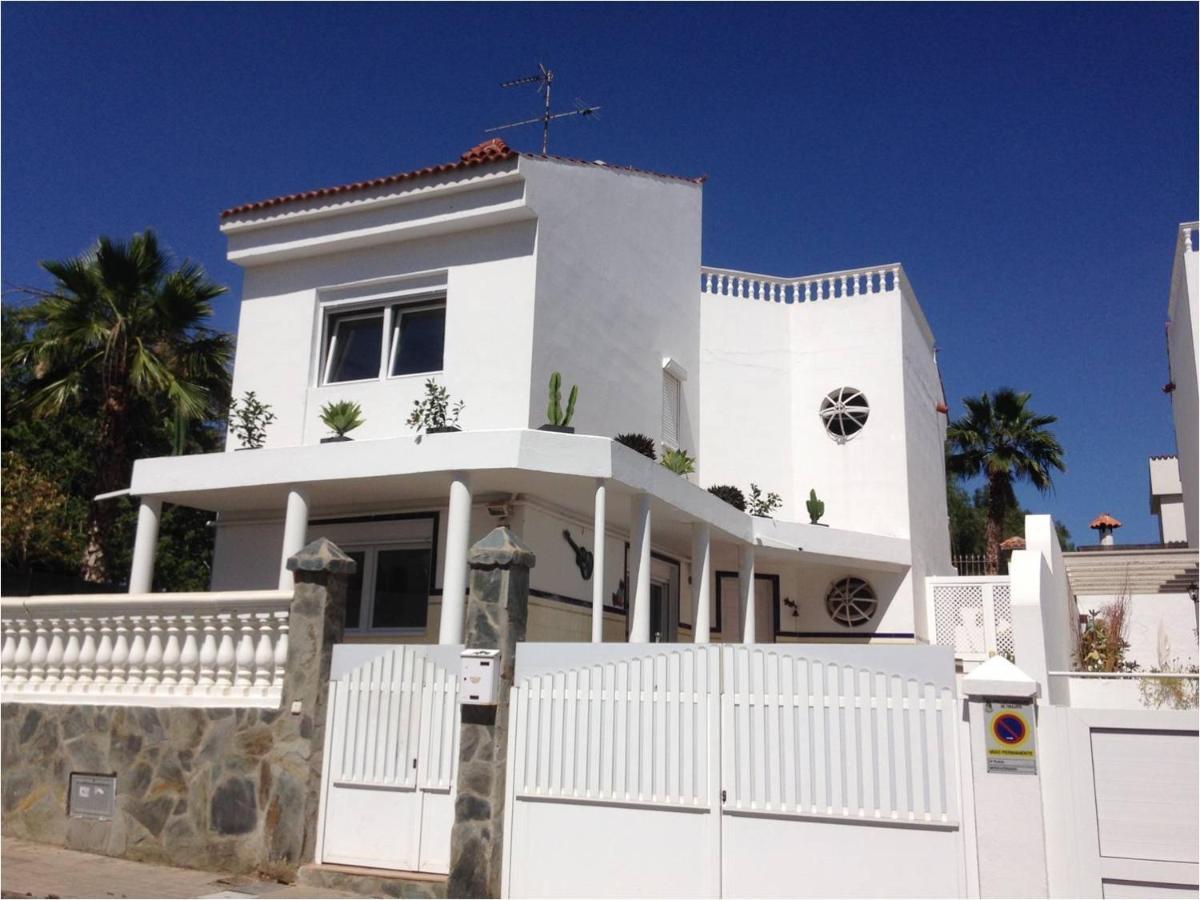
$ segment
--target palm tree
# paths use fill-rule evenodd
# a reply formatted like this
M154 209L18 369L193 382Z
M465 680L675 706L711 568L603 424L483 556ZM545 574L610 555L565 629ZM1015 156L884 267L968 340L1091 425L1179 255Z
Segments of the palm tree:
M208 327L213 300L227 289L209 280L201 267L186 260L174 268L151 230L122 243L103 236L91 250L71 259L40 263L55 281L50 291L30 290L34 302L17 313L28 334L4 364L25 368L29 376L18 404L38 416L55 416L74 409L95 416L98 450L92 497L127 486L136 434L144 432L146 416L156 427L163 419L200 421L219 415L230 393L231 337ZM109 580L106 550L116 512L111 502L91 502L87 528L87 544L80 571L89 582Z
M1006 514L1017 505L1013 487L1014 480L1029 481L1043 494L1052 488L1051 470L1064 471L1063 449L1047 426L1057 421L1057 417L1036 414L1028 406L1030 394L1017 392L1009 388L1002 388L989 395L985 393L976 398L964 398L967 415L950 424L947 434L949 471L958 477L969 478L982 474L986 476L988 491L986 530L986 565L990 574L998 573L1003 524Z

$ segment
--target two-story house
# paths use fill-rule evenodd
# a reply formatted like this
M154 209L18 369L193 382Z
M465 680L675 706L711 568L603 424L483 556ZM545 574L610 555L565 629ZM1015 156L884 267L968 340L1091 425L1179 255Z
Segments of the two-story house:
M446 165L238 206L221 214L230 259L244 270L233 394L253 391L277 415L262 449L241 450L232 439L225 453L137 461L129 491L142 502L130 591L150 590L159 509L164 501L215 511L214 591L291 585L283 561L308 541L326 535L359 561L348 612L348 628L360 639L461 642L469 545L504 520L535 550L529 630L530 640L903 640L924 638L924 576L950 573L943 451L945 412L930 330L900 265L814 276L778 278L701 267L702 181L601 163L525 154L492 139ZM415 434L405 420L431 377L465 404L458 433ZM697 473L684 478L611 439L633 431L697 457ZM580 391L571 434L545 432L548 381L555 370ZM752 482L783 497L772 518L750 516L705 490L716 483L747 489ZM350 441L322 444L321 406L340 399L358 402L366 419ZM825 505L824 517L814 525L805 506L811 489Z

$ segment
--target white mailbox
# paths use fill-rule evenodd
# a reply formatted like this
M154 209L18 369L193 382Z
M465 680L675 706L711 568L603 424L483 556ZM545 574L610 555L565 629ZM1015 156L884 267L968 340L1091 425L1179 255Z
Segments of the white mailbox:
M497 705L500 679L500 651L492 649L469 649L462 653L461 664L460 702L465 705Z

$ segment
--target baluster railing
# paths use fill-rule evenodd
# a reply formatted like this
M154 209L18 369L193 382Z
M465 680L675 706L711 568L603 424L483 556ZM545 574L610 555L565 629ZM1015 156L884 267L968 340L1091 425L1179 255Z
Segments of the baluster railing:
M0 601L0 680L6 693L19 693L28 702L216 706L271 706L279 703L288 661L288 622L291 593L271 591L184 595L97 595Z
M775 278L751 273L705 268L701 270L701 292L708 295L794 304L823 300L866 296L900 290L903 269L896 264L890 266L831 273L795 278Z

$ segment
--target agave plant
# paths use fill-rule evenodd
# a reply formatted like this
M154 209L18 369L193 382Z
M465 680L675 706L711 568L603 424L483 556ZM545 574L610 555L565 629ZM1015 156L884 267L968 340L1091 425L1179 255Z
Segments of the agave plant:
M653 460L657 459L654 440L646 435L635 433L623 433L617 435L614 440Z
M746 507L746 501L743 492L735 486L729 485L714 485L708 488L709 493L723 500L741 511L745 511Z
M663 454L661 465L678 475L685 476L692 474L696 471L695 466L696 460L689 455L684 449L666 449Z
M321 421L339 438L344 438L348 433L364 424L361 406L357 402L349 401L339 401L325 404L321 410Z

